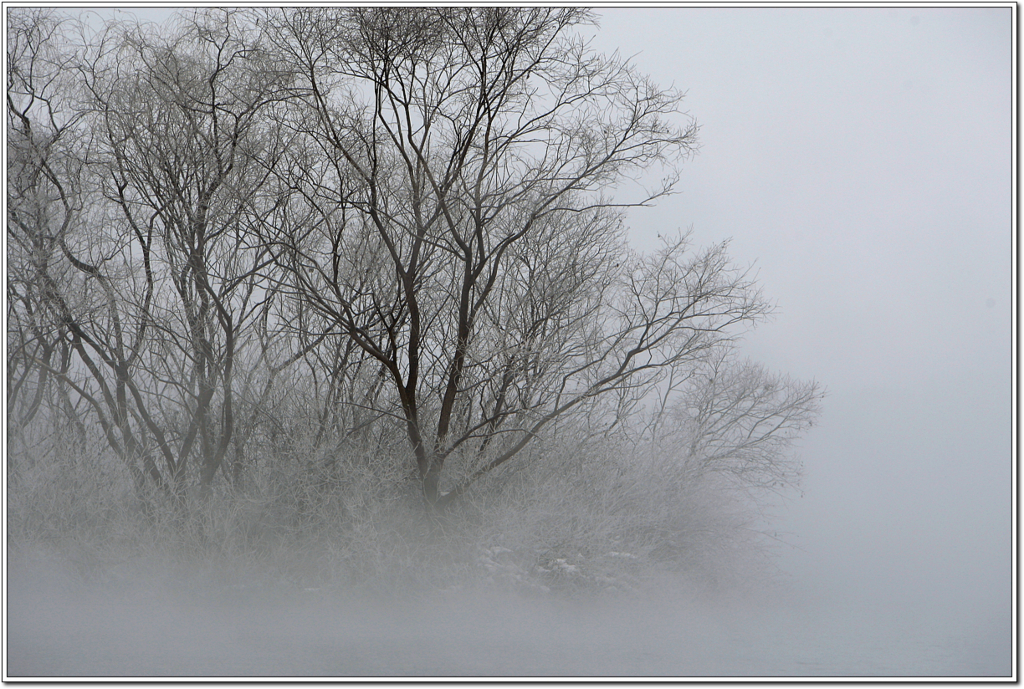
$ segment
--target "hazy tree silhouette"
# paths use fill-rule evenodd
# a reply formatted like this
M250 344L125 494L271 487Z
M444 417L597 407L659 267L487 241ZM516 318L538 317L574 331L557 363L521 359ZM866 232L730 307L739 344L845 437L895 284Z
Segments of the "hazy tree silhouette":
M789 446L813 421L821 394L816 384L793 381L736 358L736 339L772 311L748 269L733 265L724 242L701 250L679 233L646 254L630 246L624 226L627 211L673 193L680 166L697 147L697 124L681 110L682 93L658 87L626 61L594 52L576 30L595 21L587 10L539 8L278 8L187 11L163 26L112 20L99 29L46 10L11 10L8 26L8 422L27 442L19 454L58 456L69 441L78 455L103 442L119 460L150 515L162 492L185 514L193 489L224 528L253 504L258 523L283 510L303 529L336 511L352 526L394 503L411 478L435 518L485 484L526 486L524 466L547 467L550 487L607 504L607 538L653 537L676 527L637 527L644 495L696 494L709 476L726 476L744 491L782 490L800 480ZM535 494L502 503L524 510L546 492L531 473Z

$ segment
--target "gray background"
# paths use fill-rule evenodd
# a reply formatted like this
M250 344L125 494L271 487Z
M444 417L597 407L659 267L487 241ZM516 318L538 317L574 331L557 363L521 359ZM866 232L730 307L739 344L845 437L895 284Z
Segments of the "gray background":
M783 549L787 566L819 582L829 581L869 593L953 604L1010 606L1012 458L1011 436L1012 200L1012 53L1010 8L713 8L601 9L595 47L629 56L657 82L687 91L685 106L701 125L702 151L684 167L678 195L629 217L636 244L652 247L656 233L691 227L700 244L732 237L731 253L740 263L756 263L765 292L781 307L774 320L747 337L746 349L754 359L800 378L816 378L829 389L821 425L810 433L800 451L807 465L806 493L779 510L777 523L801 549Z

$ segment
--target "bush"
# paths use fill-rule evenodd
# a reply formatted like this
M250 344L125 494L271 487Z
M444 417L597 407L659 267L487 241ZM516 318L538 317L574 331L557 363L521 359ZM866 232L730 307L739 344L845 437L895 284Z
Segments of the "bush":
M230 590L256 590L269 587L440 591L487 587L537 594L624 594L643 590L667 574L682 574L702 586L740 569L736 556L754 553L749 505L715 475L698 477L673 453L659 450L650 443L638 448L605 440L559 447L541 444L543 455L512 463L441 514L424 503L416 482L392 469L402 464L362 446L343 446L263 459L239 490L224 482L206 499L190 494L184 509L158 493L140 496L115 461L101 454L71 457L64 463L38 462L11 481L8 528L12 544L45 547L67 554L79 574L90 581L122 586L134 580L158 580L176 588L204 582Z

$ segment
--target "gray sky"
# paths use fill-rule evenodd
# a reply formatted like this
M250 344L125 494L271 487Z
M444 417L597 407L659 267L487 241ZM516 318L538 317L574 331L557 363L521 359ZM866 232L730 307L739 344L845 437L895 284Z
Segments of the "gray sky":
M1012 214L1011 9L1003 8L715 8L604 9L594 46L628 55L657 82L687 91L685 107L701 124L702 152L685 166L679 194L653 209L633 212L629 222L638 245L651 245L655 233L691 226L700 244L732 237L731 254L741 263L756 262L766 294L781 307L775 319L748 337L746 348L753 358L800 378L816 378L830 390L822 420L800 448L807 467L806 494L782 509L781 524L804 550L787 554L789 565L840 578L845 584L887 588L892 593L995 595L1009 605L1011 496L1011 262Z

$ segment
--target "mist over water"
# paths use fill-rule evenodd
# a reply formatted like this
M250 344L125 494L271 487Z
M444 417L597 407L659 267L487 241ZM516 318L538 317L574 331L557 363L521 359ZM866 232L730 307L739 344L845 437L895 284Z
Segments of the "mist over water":
M486 587L380 595L328 587L191 585L167 586L115 583L85 585L55 556L13 557L9 581L8 676L159 677L357 677L361 676L598 677L660 676L681 677L1003 676L1010 674L1009 613L999 606L963 606L952 600L923 602L823 580L812 585L795 577L781 577L766 587L711 588L667 577L641 594L613 596L510 593Z

